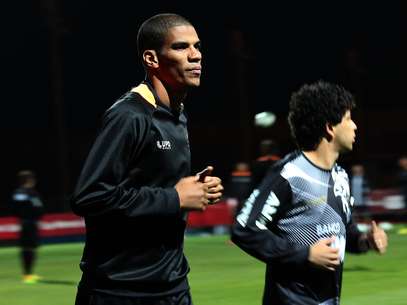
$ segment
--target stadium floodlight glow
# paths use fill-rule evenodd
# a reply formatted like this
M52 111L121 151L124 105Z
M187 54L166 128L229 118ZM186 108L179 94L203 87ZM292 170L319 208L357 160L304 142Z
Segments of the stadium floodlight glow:
M276 115L274 113L270 112L261 112L257 114L256 113L254 120L254 122L255 126L264 127L264 128L269 127L273 125L276 119Z

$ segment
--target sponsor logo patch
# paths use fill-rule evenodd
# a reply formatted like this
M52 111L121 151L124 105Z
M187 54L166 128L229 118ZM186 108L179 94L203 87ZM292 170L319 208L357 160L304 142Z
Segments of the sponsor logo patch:
M170 141L167 141L164 140L160 141L156 141L157 148L161 150L171 150L171 145Z

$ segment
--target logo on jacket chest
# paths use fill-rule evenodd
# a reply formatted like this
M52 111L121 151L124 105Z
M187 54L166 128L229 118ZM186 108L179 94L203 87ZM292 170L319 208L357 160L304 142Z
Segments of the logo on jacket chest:
M167 140L157 140L156 143L158 149L163 150L171 150L171 142Z

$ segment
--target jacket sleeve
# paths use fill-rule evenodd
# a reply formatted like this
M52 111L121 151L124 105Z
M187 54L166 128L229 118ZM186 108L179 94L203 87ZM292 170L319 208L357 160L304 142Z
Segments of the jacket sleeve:
M127 217L150 216L163 216L174 215L180 212L178 195L174 187L165 188L153 187L146 185L137 180L137 168L133 174L130 170L132 163L140 154L149 135L151 121L147 115L131 114L123 111L119 112L114 110L109 112L104 117L102 127L92 147L79 178L76 188L71 198L71 207L75 214L82 216L99 216L111 213L123 215Z
M308 247L295 244L284 238L279 234L276 228L276 224L280 215L291 205L291 190L288 182L279 175L273 177L269 175L263 182L259 189L255 189L238 215L232 229L232 241L247 253L260 260L266 263L272 263L287 264L297 266L303 265L307 261L308 255Z

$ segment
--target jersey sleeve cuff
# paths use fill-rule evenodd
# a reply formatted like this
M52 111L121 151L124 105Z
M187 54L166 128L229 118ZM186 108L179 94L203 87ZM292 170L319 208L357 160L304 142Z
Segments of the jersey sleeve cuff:
M180 201L178 193L175 188L168 188L170 189L166 189L167 197L168 201L167 202L168 206L167 207L170 214L176 214L180 213L181 209L180 208Z

